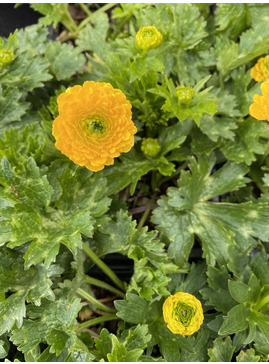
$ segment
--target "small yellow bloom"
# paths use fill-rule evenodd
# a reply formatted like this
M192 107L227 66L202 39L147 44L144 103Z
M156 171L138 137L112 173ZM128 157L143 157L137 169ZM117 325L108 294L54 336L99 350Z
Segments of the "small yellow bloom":
M63 93L58 96L57 101L59 108L59 116L54 120L52 133L56 140L55 146L65 155L74 162L80 166L84 166L90 170L96 172L102 170L105 165L112 165L114 162L114 158L118 157L122 152L127 152L134 146L134 135L137 131L132 120L131 105L122 91L113 88L111 84L102 82L86 81L82 86L78 85L69 88Z
M251 68L251 77L257 82L265 80L269 80L269 55L266 56L261 58L260 58L254 67Z
M167 324L168 329L175 334L187 335L191 335L199 329L204 319L202 306L200 301L192 295L188 293L181 292L177 292L176 294L169 296L166 300L163 305L163 312L164 320Z
M156 48L161 44L162 40L162 34L153 26L145 26L140 28L136 35L136 44L138 48L145 50Z
M250 105L249 111L250 115L259 120L265 120L269 121L269 80L262 83L261 88L262 92L262 96L261 96L257 94L254 95L253 98L254 103Z

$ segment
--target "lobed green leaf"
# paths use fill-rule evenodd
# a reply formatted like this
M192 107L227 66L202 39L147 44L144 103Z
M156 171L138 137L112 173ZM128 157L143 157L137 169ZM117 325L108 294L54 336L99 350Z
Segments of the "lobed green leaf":
M235 348L236 347L232 346L232 341L230 337L228 336L223 340L220 338L215 339L213 344L213 348L210 348L208 351L209 358L209 362L230 362Z

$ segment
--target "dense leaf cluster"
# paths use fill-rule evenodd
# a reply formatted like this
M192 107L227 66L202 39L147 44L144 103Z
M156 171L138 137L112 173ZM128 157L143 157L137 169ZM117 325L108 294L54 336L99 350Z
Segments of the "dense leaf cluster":
M0 68L0 359L27 361L182 361L268 361L269 355L269 226L269 132L263 123L250 117L248 110L254 94L260 92L260 84L251 80L250 70L258 58L269 51L268 4L253 4L124 4L84 7L86 18L78 24L72 18L68 4L36 4L30 5L43 15L38 24L14 32L8 39L0 38L0 49L7 49L14 54L14 61ZM67 88L87 80L108 82L125 93L132 106L133 120L138 130L133 149L116 160L114 164L96 173L76 165L56 149L51 133L52 123L58 112L56 97ZM166 297L180 291L195 295L202 303L205 319L201 329L191 336L175 335L167 329L162 313L162 306ZM128 258L133 264L133 274L119 286L124 293L114 287L116 280L101 282L88 275L89 269L110 254L116 253ZM164 38L159 48L144 51L135 46L135 35L141 26L154 25ZM118 326L103 323L110 319L102 309L96 289L98 285L115 293L111 307L107 308ZM191 86L195 96L186 104L179 102L176 91L178 86ZM154 156L144 154L141 145L144 138L155 138L159 147ZM65 29L56 40L50 40L49 25Z

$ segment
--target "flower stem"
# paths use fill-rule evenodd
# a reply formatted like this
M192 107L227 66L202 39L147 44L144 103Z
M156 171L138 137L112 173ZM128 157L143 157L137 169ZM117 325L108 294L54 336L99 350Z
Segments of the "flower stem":
M103 316L93 319L86 321L78 325L73 327L73 331L76 332L77 332L88 327L90 327L103 322L108 321L119 319L119 317L115 315L106 315L108 316Z
M260 299L254 308L254 310L258 311L269 302L269 293L266 294L268 295L266 295Z
M259 161L259 165L262 166L269 153L269 142L268 140L263 154L260 158Z
M113 313L117 312L113 309L111 309L100 302L88 293L80 288L78 288L77 291L77 293L88 301L96 305L97 307L106 312Z
M141 229L143 226L146 220L156 199L156 193L154 193L151 198L151 200L150 200L148 205L147 208L142 216L142 217L137 227L137 230L141 230Z
M260 190L262 193L266 193L266 188L263 184L262 185L261 178L255 170L251 170L249 173L249 175L252 179L253 181Z
M108 284L104 282L89 276L85 276L85 282L92 284L96 286L101 287L110 291L114 293L123 298L125 297L125 294L116 288L115 288Z
M63 25L67 28L70 33L74 33L78 31L78 29L77 25L73 19L68 9L68 4L63 4L60 9L59 11L62 17L61 21Z
M78 27L78 31L79 31L87 25L91 20L92 16L98 14L98 13L102 13L108 10L118 4L116 3L108 3L97 10L93 13L92 13L85 19L80 23Z
M83 241L82 245L84 252L101 268L107 276L109 276L112 281L121 289L125 292L125 288L123 283L109 267L98 257L97 256Z
M224 87L223 77L221 73L219 75L219 79L221 90L222 90L226 89Z
M93 15L92 14L90 10L88 8L84 3L79 3L79 5L85 13L89 16Z

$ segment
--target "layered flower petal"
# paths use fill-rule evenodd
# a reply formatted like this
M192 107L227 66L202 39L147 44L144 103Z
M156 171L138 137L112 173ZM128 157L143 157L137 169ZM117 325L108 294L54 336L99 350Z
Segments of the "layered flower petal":
M254 67L251 68L251 76L254 80L258 82L261 81L269 80L269 55L266 56L261 58L260 58Z
M269 121L269 80L262 83L261 88L262 92L262 96L261 96L257 94L254 95L253 98L254 103L250 105L249 111L250 115L259 120L265 120Z
M114 163L114 158L118 157L122 152L127 152L134 146L134 135L137 131L132 120L131 105L122 91L113 88L111 84L102 82L86 81L82 86L78 85L69 88L63 93L58 96L57 101L59 109L59 116L54 120L52 133L56 140L55 146L65 155L74 162L80 166L84 166L94 172L102 170L105 165L110 165Z
M191 335L199 329L204 319L202 306L200 301L194 296L188 293L181 292L177 292L176 294L169 296L166 300L163 305L163 312L164 320L167 324L168 329L175 334L187 335Z
M145 26L140 28L136 35L136 44L138 48L145 50L153 49L159 47L162 41L162 34L158 31L156 27L152 26Z

